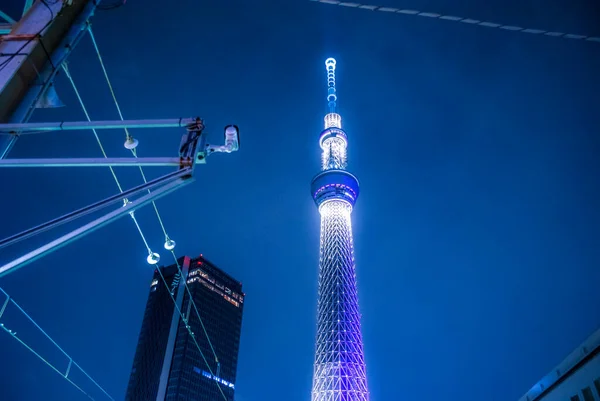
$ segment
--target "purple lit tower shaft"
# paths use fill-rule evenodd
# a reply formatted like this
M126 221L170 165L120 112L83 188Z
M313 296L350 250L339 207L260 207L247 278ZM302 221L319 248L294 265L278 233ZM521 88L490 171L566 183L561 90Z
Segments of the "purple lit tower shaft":
M341 126L341 116L336 113L335 60L330 58L326 60L328 79L328 97L329 113L325 117L325 129L320 136L320 145L323 151L322 160L322 172L313 179L311 187L312 194L321 215L320 259L317 337L313 380L312 401L369 401L357 292L351 219L351 213L359 192L358 179L346 171L346 159L347 137Z

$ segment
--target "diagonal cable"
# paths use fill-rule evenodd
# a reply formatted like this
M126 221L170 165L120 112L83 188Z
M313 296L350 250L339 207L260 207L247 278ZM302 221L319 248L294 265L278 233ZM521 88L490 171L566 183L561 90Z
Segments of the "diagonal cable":
M202 351L194 333L188 323L188 320L184 316L173 295L165 278L161 268L159 267L155 270L157 270L165 286L166 291L169 293L170 297L176 308L177 312L194 342L211 375L215 376L203 352ZM179 273L182 280L187 289L187 283L181 272L180 266L177 260L176 260ZM218 382L215 382L217 385L223 398L227 401L227 398ZM193 298L189 297L189 298L193 305ZM205 327L202 325L203 329ZM188 291L189 294L189 288Z
M170 295L180 317L185 324L187 329L203 359L211 375L213 375L212 369L208 363L192 331L175 300L172 294ZM75 84L66 64L63 64L63 68L67 77L69 80L77 96L81 106L84 111L88 121L91 121L89 115ZM151 253L150 248L138 222L133 213L130 214L130 215L149 253ZM169 292L168 285L160 268L157 268L162 280ZM216 382L219 389L225 400L227 399L220 385ZM94 132L100 147L103 149L101 141L95 131ZM182 273L174 252L172 252L177 264L180 275ZM192 303L197 314L198 310L192 297L189 297ZM119 182L115 174L113 174L115 181L122 192ZM188 294L191 294L186 282L184 279L184 284L186 287ZM198 314L202 327L206 335L206 332L204 326ZM214 354L214 349L211 342L211 346ZM207 338L210 344L210 339ZM106 156L103 150L103 154Z
M219 363L218 356L217 358L216 352L210 339L204 324L200 316L199 311L194 300L191 292L187 283L187 280L183 280L186 291L199 321L205 335L208 341L210 347L217 363ZM170 250L173 256L180 275L183 279L183 274L181 268L174 251Z
M366 10L417 16L436 19L458 22L503 30L555 37L559 37L600 43L600 37L544 30L540 29L526 28L518 26L510 25L456 16L430 12L424 12L412 9L405 9L364 4L353 2L349 2L334 0L309 0L309 1L352 8L356 8Z
M92 121L86 107L85 106L78 90L74 82L66 63L63 63L62 67L73 88L77 98L88 121ZM104 157L107 158L107 155L97 132L97 130L92 128L92 131L98 144L101 151ZM123 192L122 188L114 170L113 166L108 166L109 169L118 188L121 193Z
M124 121L124 118L109 77L91 27L88 27L89 34L100 63L105 78L120 118ZM219 363L218 357L201 318L197 307L186 281L184 280L185 289L188 294L197 317L201 325L217 363ZM170 239L167 233L156 203L152 201L153 206L157 217L166 240ZM179 274L183 277L179 263L173 250L171 250L173 257L178 268ZM147 182L147 180L142 167L139 165L139 169L144 182ZM134 157L138 158L136 148L130 150ZM126 137L127 139L132 138L126 127L125 129Z
M86 107L81 97L79 92L66 63L63 63L62 67L65 74L70 82L73 89L88 121L92 121ZM134 213L129 213L141 237L143 242L146 247L149 254L152 253L144 234L135 217ZM109 166L110 171L117 186L121 194L123 191L122 187L112 166ZM104 157L107 158L107 155L105 151L102 143L96 130L92 129L97 142L101 150ZM126 199L124 199L125 206L129 201Z
M88 31L98 58L101 67L106 81L115 105L120 118L123 122L124 118L121 109L118 102L111 82L108 75L107 70L104 63L92 30L90 25L88 27ZM164 234L166 240L169 239L161 217L158 209L154 200L152 204ZM143 180L146 184L147 180L142 167L138 166ZM127 128L124 128L126 139L133 139ZM132 154L136 159L138 156L135 148L130 150Z
M49 340L59 351L69 359L69 365L64 373L63 372L42 356L23 340L17 336L17 333L9 329L2 323L0 323L0 328L10 335L32 353L53 370L64 378L68 382L93 401L95 399L69 378L71 364L75 366L98 388L111 400L114 401L114 398L103 388L84 370L74 361L72 357L57 344L55 340L51 338L20 305L7 293L0 287L0 292L2 293L7 297L0 311L0 320L10 302Z
M152 252L145 237L141 228L135 216L134 212L131 212L130 215L143 241L146 248L147 248L148 254L151 254Z

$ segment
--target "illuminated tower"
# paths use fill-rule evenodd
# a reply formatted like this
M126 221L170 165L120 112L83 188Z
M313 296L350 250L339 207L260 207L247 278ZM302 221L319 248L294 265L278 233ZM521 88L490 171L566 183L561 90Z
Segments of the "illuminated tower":
M329 58L325 63L327 68L329 113L325 117L325 129L320 135L319 143L322 150L322 172L315 176L311 184L311 192L321 216L320 256L317 335L312 394L312 401L367 401L369 397L367 385L355 272L351 213L359 192L359 186L357 178L345 170L346 164L347 134L342 130L340 114L336 114L335 59Z

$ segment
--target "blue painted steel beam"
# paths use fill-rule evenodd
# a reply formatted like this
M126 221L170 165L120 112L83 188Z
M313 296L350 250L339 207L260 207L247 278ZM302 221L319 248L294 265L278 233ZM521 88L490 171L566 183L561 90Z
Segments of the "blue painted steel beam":
M178 157L149 157L145 158L131 157L129 158L60 158L18 159L9 158L9 159L0 160L0 168L25 168L68 167L140 167L153 167L180 166L185 165L191 167L193 160L183 160Z
M14 57L8 61L6 57L0 57L0 64L7 62L0 74L0 122L9 122L18 123L27 122L35 109L38 100L52 83L60 65L67 59L73 49L87 31L88 21L95 11L96 6L95 1L85 0L74 0L69 7L59 8L62 2L52 3L54 20L43 30L43 47L39 39L32 41L20 51L26 55ZM49 21L49 9L38 0L16 25L10 34L37 34ZM5 136L0 138L0 159L5 158L16 142L17 136ZM0 51L10 46L9 51L19 50L25 43L21 40L11 40L0 43ZM51 55L49 60L46 51Z
M139 120L112 120L94 121L72 122L59 122L29 123L16 123L0 124L0 134L8 134L13 132L17 132L21 135L53 131L103 129L122 129L126 128L130 129L139 128L186 128L192 126L196 126L200 123L198 118L180 118L176 119L161 119Z

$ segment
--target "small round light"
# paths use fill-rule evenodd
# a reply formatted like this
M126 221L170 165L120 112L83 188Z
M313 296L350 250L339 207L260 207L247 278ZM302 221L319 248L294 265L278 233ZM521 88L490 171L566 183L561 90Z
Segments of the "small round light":
M128 136L124 144L124 147L127 149L132 150L136 148L138 146L139 142L138 140L130 136Z
M147 263L151 265L153 265L157 264L160 260L160 255L157 253L150 253L147 258Z
M164 248L169 251L174 249L176 245L176 242L173 240L169 238L165 241L164 246Z

